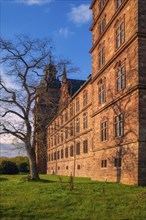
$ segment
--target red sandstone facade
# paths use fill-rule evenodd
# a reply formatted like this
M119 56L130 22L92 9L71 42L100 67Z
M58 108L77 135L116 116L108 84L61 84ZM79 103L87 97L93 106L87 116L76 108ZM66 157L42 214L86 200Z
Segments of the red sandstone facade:
M65 74L63 74L63 81L61 89L60 107L58 112L48 125L47 130L47 154L48 158L47 167L47 173L55 173L61 175L70 175L88 177L102 181L109 181L120 182L126 184L131 184L146 185L146 2L142 0L94 0L90 7L93 13L93 20L91 28L93 39L93 44L91 49L92 63L92 76L72 95L69 91L69 85Z

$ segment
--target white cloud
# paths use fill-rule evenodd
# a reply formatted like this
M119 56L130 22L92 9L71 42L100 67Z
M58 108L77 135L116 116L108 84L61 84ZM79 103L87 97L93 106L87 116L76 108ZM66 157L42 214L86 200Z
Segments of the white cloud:
M52 0L15 0L15 2L19 3L23 3L29 5L41 5L46 4L52 2Z
M71 32L67 27L65 28L60 28L58 32L59 36L61 36L65 38L67 38L75 33L73 32Z
M72 12L68 13L69 20L73 21L75 24L79 25L89 22L91 19L91 12L89 8L90 5L88 4L81 4L80 6L76 7L72 7L71 11Z

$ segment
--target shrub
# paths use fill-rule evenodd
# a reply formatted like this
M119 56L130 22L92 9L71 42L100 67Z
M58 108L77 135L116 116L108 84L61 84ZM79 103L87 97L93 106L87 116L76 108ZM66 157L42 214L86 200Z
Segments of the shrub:
M18 174L19 172L18 168L16 164L16 163L9 161L2 161L0 167L0 174Z
M17 165L19 170L19 172L28 173L29 171L29 166L28 162L23 162Z

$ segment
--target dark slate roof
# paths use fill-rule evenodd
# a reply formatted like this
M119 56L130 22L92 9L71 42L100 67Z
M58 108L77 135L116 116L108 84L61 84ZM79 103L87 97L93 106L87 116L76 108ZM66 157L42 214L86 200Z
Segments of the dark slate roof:
M47 87L50 88L56 88L60 89L61 87L61 83L58 78L56 79L48 78L47 83ZM46 86L46 80L44 79L42 79L40 83L40 86Z
M49 80L48 78L48 87L51 88L61 88L61 83L58 78L53 80L51 79Z
M84 80L71 79L67 79L68 85L69 94L72 96L75 94L86 81Z

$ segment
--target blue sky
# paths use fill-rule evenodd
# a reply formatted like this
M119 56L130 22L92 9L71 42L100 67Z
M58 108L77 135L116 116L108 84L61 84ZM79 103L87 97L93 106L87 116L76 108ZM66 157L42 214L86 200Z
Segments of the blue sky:
M55 55L65 58L71 59L75 66L79 67L81 73L70 77L81 79L86 79L91 72L91 57L89 53L92 44L91 33L89 29L91 25L91 12L89 9L90 3L91 5L91 0L0 0L0 6L1 13L0 17L1 35L5 38L12 39L18 34L28 34L34 37L44 38L48 37L53 39L55 47ZM11 145L12 139L7 137L2 139L1 152L1 156L13 156L22 154L21 152L15 151L13 146Z
M91 72L91 57L89 53L91 46L91 33L89 30L91 23L91 12L89 9L90 3L91 5L91 0L0 0L1 4L1 35L8 38L13 38L17 34L29 34L33 37L37 37L42 38L48 37L53 39L55 46L55 56L61 56L65 58L71 59L74 64L80 69L80 74L73 77L77 78L86 79Z

